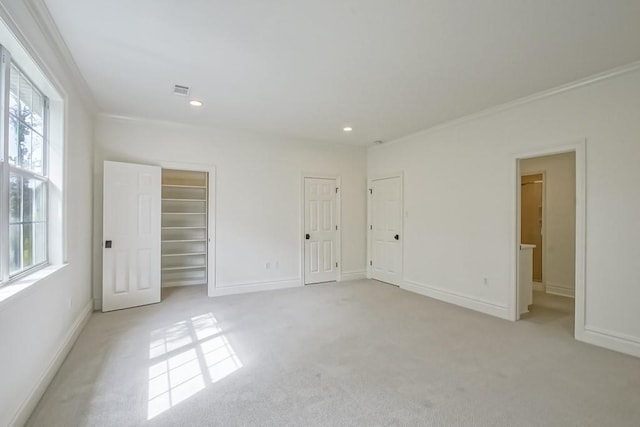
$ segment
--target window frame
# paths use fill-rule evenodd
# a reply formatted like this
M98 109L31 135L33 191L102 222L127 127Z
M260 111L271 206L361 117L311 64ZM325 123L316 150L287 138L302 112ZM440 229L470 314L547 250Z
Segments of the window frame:
M50 157L50 122L49 99L45 92L37 86L34 82L12 58L10 53L4 46L0 45L0 163L0 288L33 273L50 265L49 241L50 237L50 182L49 175L50 167L49 163ZM10 261L10 180L12 175L39 181L44 185L45 194L42 203L44 207L44 221L24 221L22 210L20 223L24 227L25 223L44 223L44 260L33 264L26 268L21 265L21 269L11 274ZM16 69L20 76L26 80L33 90L37 91L43 100L42 131L42 176L36 172L10 163L9 157L10 105L10 95L11 75L12 68ZM33 132L39 133L33 126L22 121ZM21 231L21 251L23 251L24 238ZM35 255L35 247L32 245L32 260ZM20 254L20 261L22 265L24 255ZM21 199L21 206L24 206L24 199ZM17 117L19 127L21 119ZM34 226L32 233L36 230Z

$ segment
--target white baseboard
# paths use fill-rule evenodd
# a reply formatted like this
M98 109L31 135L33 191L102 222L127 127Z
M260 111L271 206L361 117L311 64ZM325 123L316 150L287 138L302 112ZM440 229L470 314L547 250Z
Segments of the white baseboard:
M575 289L565 286L558 284L546 282L545 287L545 293L556 295L568 297L575 298Z
M619 333L592 326L587 325L582 332L576 335L576 339L594 345L640 358L640 338Z
M453 292L422 284L415 282L404 280L403 284L399 286L403 289L446 302L507 320L511 320L508 308L483 300Z
M543 292L545 291L545 286L543 283L534 281L533 283L532 281L532 287L534 291L538 291Z
M215 287L215 289L209 291L209 296L212 297L217 296L230 295L254 292L289 288L302 286L301 279L299 278L289 278L275 281L263 281L229 284L219 285Z
M18 409L8 426L23 426L27 421L39 401L68 354L80 333L88 321L92 313L93 302L89 301L75 320L61 344L57 350L53 355L49 363L42 373L39 379Z
M366 272L365 270L361 270L359 271L354 271L342 272L341 275L341 280L339 281L359 280L367 278L366 277Z

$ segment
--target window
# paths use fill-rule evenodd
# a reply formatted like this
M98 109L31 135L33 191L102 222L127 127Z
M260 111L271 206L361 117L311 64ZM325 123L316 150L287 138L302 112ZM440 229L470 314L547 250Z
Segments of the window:
M3 48L1 92L2 118L2 187L0 203L2 222L0 254L2 258L2 273L0 280L5 282L28 271L48 263L48 164L48 99L10 57L9 53Z

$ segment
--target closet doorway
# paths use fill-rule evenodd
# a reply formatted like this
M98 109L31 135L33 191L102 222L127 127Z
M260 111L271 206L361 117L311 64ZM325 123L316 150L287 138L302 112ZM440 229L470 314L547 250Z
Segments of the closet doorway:
M162 217L161 260L162 288L203 285L207 287L207 296L213 296L215 291L215 239L213 234L215 230L215 167L206 165L183 163L164 163L162 167Z
M210 265L213 258L210 230L211 219L210 174L207 170L190 170L177 168L162 168L162 195L161 268L161 282L163 288L179 286L204 285L210 285L210 278L212 274Z

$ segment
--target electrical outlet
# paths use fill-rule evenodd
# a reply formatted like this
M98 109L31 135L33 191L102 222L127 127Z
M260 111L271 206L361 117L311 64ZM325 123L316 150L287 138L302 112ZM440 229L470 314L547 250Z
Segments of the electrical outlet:
M279 263L277 260L275 263L275 269L279 269Z
M271 264L270 262L266 262L265 265L265 269L269 269L271 268Z
M488 279L489 278L485 277L483 279L483 283L486 287L488 284Z

